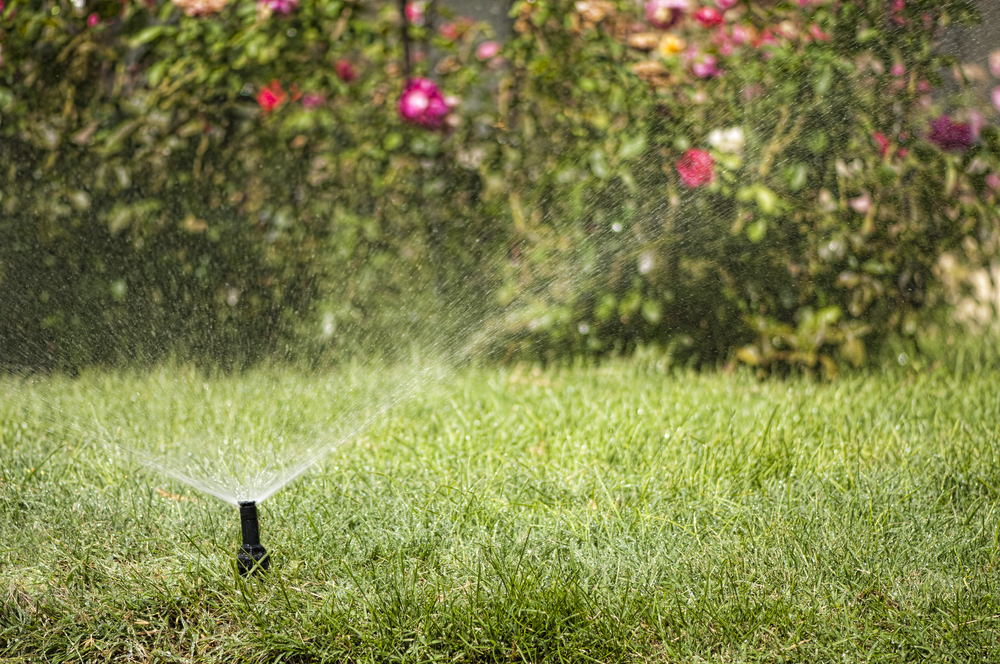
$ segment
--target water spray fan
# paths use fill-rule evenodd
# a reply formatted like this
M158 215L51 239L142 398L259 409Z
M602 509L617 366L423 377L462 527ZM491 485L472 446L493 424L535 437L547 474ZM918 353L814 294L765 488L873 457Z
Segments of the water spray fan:
M240 574L244 576L261 573L269 569L270 565L269 555L260 542L259 525L256 501L239 501L242 536L242 544L237 559L237 564Z

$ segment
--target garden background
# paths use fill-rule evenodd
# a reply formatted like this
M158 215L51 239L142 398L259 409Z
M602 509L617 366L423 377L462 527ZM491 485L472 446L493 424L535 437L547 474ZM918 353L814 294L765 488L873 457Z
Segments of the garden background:
M919 354L921 345L946 344L959 332L996 335L1000 296L996 199L1000 180L1000 54L965 63L949 34L980 19L975 2L914 0L756 2L656 0L642 4L601 0L515 2L508 31L462 17L442 4L410 3L405 14L396 3L199 0L70 2L5 1L0 18L0 350L6 368L20 371L159 361L171 356L232 367L285 358L322 365L434 347L452 359L599 356L655 345L694 367L749 364L762 373L793 369L825 374Z

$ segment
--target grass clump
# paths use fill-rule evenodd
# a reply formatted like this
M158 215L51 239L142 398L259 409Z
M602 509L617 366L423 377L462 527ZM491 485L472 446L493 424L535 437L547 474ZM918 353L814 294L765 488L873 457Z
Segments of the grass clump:
M262 536L276 564L265 578L242 579L234 572L239 523L234 508L164 477L123 464L89 441L82 412L105 418L143 389L176 400L160 377L85 375L77 380L6 381L0 413L0 531L7 535L0 553L0 655L13 660L74 661L126 657L136 661L685 661L990 661L997 649L1000 623L997 558L1000 541L1000 386L993 373L955 378L945 373L863 376L824 385L802 379L759 383L747 377L672 373L637 361L553 371L470 371L451 379L447 390L420 390L261 506ZM259 385L278 381L298 395L302 422L326 422L325 377L261 372L211 380L260 394Z

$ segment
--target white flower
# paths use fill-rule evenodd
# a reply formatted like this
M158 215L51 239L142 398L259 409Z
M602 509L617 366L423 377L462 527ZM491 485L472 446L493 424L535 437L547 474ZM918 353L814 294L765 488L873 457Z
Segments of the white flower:
M745 134L741 127L732 127L727 129L715 129L708 135L707 142L718 151L724 153L737 154L741 152L745 142Z

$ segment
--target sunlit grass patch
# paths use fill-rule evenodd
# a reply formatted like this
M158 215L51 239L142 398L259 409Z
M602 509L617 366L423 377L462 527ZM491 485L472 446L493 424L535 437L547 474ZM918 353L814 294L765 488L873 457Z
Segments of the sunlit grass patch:
M262 536L275 564L264 578L243 579L234 572L240 526L234 508L169 478L127 463L91 440L83 422L123 409L142 428L164 427L132 413L121 379L92 373L75 380L5 381L1 414L0 529L7 537L0 549L0 653L7 657L67 659L125 656L152 661L388 660L569 661L826 661L885 660L989 661L1000 626L996 560L1000 539L1000 407L996 377L909 374L858 376L827 384L798 379L760 383L747 376L665 373L652 364L636 361L573 369L469 371L409 395L261 505ZM259 394L270 384L302 396L297 422L323 422L331 376L262 372L204 379L215 392ZM148 413L167 412L179 399L160 375L127 377L130 388L157 394ZM225 408L217 404L190 404L190 412Z

